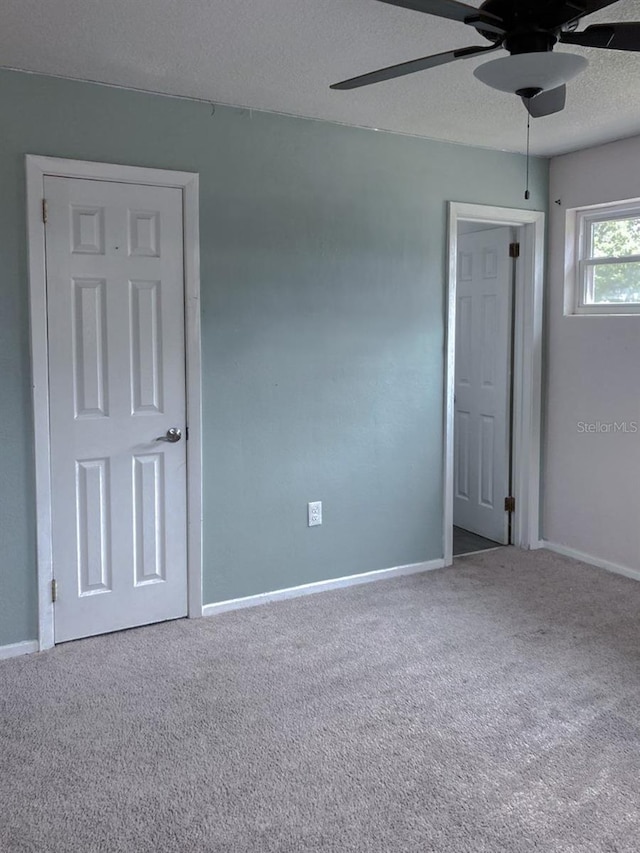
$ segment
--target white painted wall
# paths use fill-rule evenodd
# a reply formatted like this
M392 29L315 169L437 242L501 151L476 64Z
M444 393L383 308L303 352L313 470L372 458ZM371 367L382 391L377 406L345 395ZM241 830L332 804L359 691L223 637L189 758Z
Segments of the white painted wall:
M563 293L565 281L565 220L569 208L640 197L640 136L609 144L552 159L550 172L549 269L547 299L546 378L543 473L543 539L621 567L640 570L640 431L635 434L580 434L577 422L640 422L640 316L563 316Z

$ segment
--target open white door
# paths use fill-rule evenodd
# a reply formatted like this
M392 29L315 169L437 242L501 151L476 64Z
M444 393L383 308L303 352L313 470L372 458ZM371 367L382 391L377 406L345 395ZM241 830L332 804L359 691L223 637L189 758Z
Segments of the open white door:
M505 510L505 499L509 493L510 379L513 272L509 249L513 230L507 226L458 236L458 271L457 280L454 427L454 525L500 543L507 544L509 515Z
M54 639L58 642L187 615L187 514L183 235L182 190L175 188L45 176L44 186L47 203L46 254L51 463L52 562L57 591Z

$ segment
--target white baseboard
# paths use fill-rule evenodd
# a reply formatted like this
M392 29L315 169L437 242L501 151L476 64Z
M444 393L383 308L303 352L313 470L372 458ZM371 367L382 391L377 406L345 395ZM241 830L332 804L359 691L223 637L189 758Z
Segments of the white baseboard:
M444 567L444 558L420 563L385 569L328 580L315 582L293 587L215 603L203 605L202 612L203 616L210 616L225 612L263 604L336 589L430 571Z
M613 573L619 574L635 580L640 580L640 571L635 569L584 553L569 547L544 540L540 544L545 548L560 554L580 561L593 566L604 569Z
M33 640L34 641L25 641L8 645L0 646L0 660L14 657L39 651L39 645L37 641Z

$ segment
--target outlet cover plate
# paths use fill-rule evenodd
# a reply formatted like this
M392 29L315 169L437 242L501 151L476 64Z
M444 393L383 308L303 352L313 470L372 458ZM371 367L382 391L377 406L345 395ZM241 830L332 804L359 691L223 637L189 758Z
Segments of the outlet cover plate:
M308 502L308 525L309 527L322 525L322 502L320 501Z

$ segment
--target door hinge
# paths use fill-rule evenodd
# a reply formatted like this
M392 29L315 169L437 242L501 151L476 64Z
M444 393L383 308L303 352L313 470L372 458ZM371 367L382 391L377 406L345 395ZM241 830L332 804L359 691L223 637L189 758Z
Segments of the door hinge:
M512 513L515 512L515 497L511 496L505 498L504 508L506 512Z
M48 221L48 204L47 200L43 198L42 201L42 220L45 225Z
M520 254L520 246L519 242L512 242L509 247L509 258L519 258Z
M51 582L51 600L54 604L57 600L57 582L54 578Z

